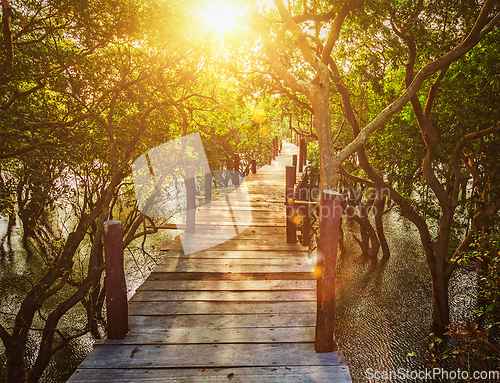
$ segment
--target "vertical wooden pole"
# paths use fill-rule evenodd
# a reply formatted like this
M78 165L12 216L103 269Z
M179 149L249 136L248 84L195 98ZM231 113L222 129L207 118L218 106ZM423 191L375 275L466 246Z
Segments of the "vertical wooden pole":
M294 154L292 157L292 166L296 168L297 166L297 155Z
M283 148L283 141L281 141L280 144L280 152L282 152Z
M316 270L318 276L317 285L317 318L315 340L315 349L317 353L332 352L338 349L337 345L334 339L335 299L335 288L336 268L338 239L341 220L341 195L335 191L326 190L322 192L320 210L320 236L318 248L318 256Z
M213 179L212 173L211 164L210 162L207 162L205 166L205 203L210 202L211 200L212 189Z
M303 156L303 165L306 166L307 166L307 142L305 138L304 139L304 146L303 151L304 149Z
M310 240L310 216L311 212L309 204L305 204L303 208L302 235L303 236L301 244L304 246L309 246ZM304 179L302 183L302 187L299 189L299 193L298 198L303 201L309 201L309 174L306 172Z
M268 161L268 165L271 165L272 161L272 154L269 154Z
M256 159L252 159L251 168L252 174L256 174L256 169L257 171L256 164Z
M240 174L239 172L240 162L240 158L239 154L235 153L234 156L234 171L232 181L233 179L233 185L239 185L239 178Z
M303 138L302 137L300 141L299 152L299 168L298 170L301 174L303 171L303 155L304 143L305 139Z
M185 168L186 177L185 175L186 196L187 200L186 223L186 233L194 233L196 225L195 221L196 217L196 200L195 177L195 168L191 166Z
M107 324L107 339L123 339L128 331L128 315L127 292L124 273L123 244L123 231L122 222L117 220L109 220L104 223L104 246L105 254L106 286Z
M286 223L287 243L296 243L297 239L296 232L296 223L293 221L294 217L294 192L295 176L296 168L292 166L286 166L286 191L285 195L286 201L286 215L287 219Z
M275 161L277 152L276 147L276 141L273 137L272 144L273 144L272 151L273 161L274 159Z

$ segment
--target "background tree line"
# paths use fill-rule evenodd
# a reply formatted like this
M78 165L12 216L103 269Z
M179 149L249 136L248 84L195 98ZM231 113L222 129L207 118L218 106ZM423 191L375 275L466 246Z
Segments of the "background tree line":
M214 169L232 168L234 152L264 161L270 149L273 126L271 108L257 105L219 70L214 47L216 39L195 30L200 18L192 11L195 3L166 3L126 1L85 2L51 0L47 1L3 1L0 74L0 213L9 217L8 230L2 240L2 310L0 318L0 337L3 343L5 368L3 374L8 382L36 382L41 378L53 355L74 339L90 332L95 339L105 334L106 320L103 311L105 292L103 245L103 221L114 218L123 220L125 247L153 232L154 221L137 211L130 173L133 160L153 147L177 137L195 132L201 134ZM31 263L22 275L16 275L15 260L8 245L17 220L22 226L22 244ZM81 323L61 329L66 315L82 306L87 318Z
M390 254L383 228L382 216L392 207L417 228L432 281L433 311L433 331L442 336L450 322L449 281L459 259L469 252L474 241L481 233L497 232L500 203L498 184L499 153L491 149L498 146L500 128L498 52L500 5L497 1L458 2L444 1L318 1L286 2L274 0L274 8L259 7L257 2L252 2L251 28L260 36L269 72L260 76L282 89L281 93L301 108L303 115L312 114L314 119L312 130L304 129L302 133L317 143L317 155L322 187L328 189L347 190L343 208L354 210L353 220L358 224L361 238L357 240L365 257L376 262L380 249L385 262ZM495 260L480 261L482 270L493 267ZM489 312L498 312L498 302L493 298ZM480 270L480 278L486 278Z
M22 225L23 247L37 266L29 270L30 280L15 292L2 288L2 300L9 303L1 313L0 334L5 350L5 375L10 382L38 381L53 355L76 337L89 332L98 339L105 332L102 222L117 217L125 223L125 245L155 231L150 219L141 215L135 206L129 171L133 159L155 146L182 135L199 131L214 169L231 168L234 151L265 163L273 135L285 132L291 120L294 129L318 144L317 154L323 188L348 189L345 205L353 207L360 232L359 244L366 258L376 261L381 251L385 260L391 255L384 237L382 215L391 207L417 227L432 280L434 329L442 334L449 323L448 283L459 258L474 242L475 233L497 233L498 199L499 62L499 1L383 1L274 1L274 9L251 1L241 31L229 34L222 42L215 33L201 32L196 0L182 3L145 1L68 2L70 1L2 1L2 60L0 64L0 209L10 220L1 244L7 243L17 219ZM59 329L65 315L81 303L86 311L86 324L68 333ZM4 251L2 280L7 282L13 258ZM36 343L34 356L26 354L29 343ZM487 313L498 313L498 301L493 306ZM482 269L496 263L483 259Z

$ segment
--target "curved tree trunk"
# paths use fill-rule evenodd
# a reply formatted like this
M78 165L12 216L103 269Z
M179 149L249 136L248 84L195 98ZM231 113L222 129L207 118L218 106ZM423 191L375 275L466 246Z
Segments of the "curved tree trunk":
M446 272L446 265L433 264L432 266L428 265L431 272L432 288L432 305L433 303L432 324L433 332L439 337L443 337L446 327L450 323L449 310L449 296L448 292L451 273Z
M368 260L376 261L377 259L378 252L380 248L380 243L378 239L375 231L373 227L366 216L362 217L355 215L352 219L360 225L361 241L357 243L360 245L362 252L363 257Z
M343 261L344 260L347 254L347 252L344 241L344 232L342 222L341 223L339 230L339 244L338 244L340 251L340 257Z
M380 244L382 251L382 261L387 261L390 257L390 250L385 235L384 228L382 220L383 213L385 208L385 197L379 195L382 193L378 192L378 197L374 204L374 211L375 223L377 234Z

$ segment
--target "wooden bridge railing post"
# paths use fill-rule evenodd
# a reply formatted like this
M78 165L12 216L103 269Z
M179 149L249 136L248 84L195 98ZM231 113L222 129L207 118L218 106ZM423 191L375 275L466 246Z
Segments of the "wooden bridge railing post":
M205 166L205 203L211 201L212 188L213 180L212 171L210 162L207 162Z
M303 165L306 166L307 166L307 142L304 137L303 154Z
M304 153L304 149L305 139L303 138L302 137L300 141L299 152L299 166L298 170L301 174L303 172L304 158L303 159Z
M194 233L196 225L196 200L195 177L195 168L191 166L185 168L186 176L185 175L186 196L187 200L186 223L186 233Z
M240 158L239 154L235 153L234 156L234 172L232 177L233 185L239 185L239 176L240 176L239 172L240 162Z
M292 166L296 168L297 166L297 155L294 154L292 157Z
M310 205L306 203L303 208L302 215L303 213L302 222L302 240L301 242L302 246L309 246L310 242L310 220L311 210ZM298 200L309 202L310 197L309 188L309 173L306 172L302 183L300 188L298 192Z
M273 138L272 144L273 142L272 152L273 160L275 160L277 156L277 147L275 138Z
M251 168L252 174L256 174L257 169L256 164L256 159L252 159L251 166Z
M317 271L318 275L317 284L317 318L315 340L315 349L317 353L332 352L338 349L337 345L334 339L335 299L335 283L338 239L341 220L341 195L335 191L329 190L322 191L320 209L320 235L318 247Z
M272 161L272 154L269 154L268 161L268 165L271 165Z
M104 223L104 248L105 252L106 288L107 326L107 339L123 339L128 331L128 314L127 291L124 272L123 243L123 231L122 222L118 220L109 220Z
M296 230L296 224L293 219L294 219L294 189L296 172L296 168L292 166L286 166L286 188L285 192L286 204L286 223L287 243L296 243L297 239Z

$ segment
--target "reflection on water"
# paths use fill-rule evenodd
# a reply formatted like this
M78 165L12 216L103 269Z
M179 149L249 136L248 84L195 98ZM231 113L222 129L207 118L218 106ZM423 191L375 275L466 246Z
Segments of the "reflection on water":
M425 366L425 352L428 346L432 320L432 301L430 276L419 240L418 232L411 226L404 224L393 215L388 216L385 223L386 233L391 251L391 259L384 265L379 264L374 266L359 259L360 250L352 239L348 242L351 250L339 267L336 322L336 335L339 345L345 356L351 372L353 382L370 382L366 375L367 368L373 371L410 370L423 370ZM474 307L475 277L464 270L456 270L450 282L451 320L456 321L468 318ZM407 352L415 352L417 357L406 357Z
M5 243L0 258L0 299L2 303L1 312L15 314L19 308L22 292L26 293L30 287L30 280L34 280L38 277L39 271L44 267L36 257L32 259L27 258L20 239L21 233L19 226L15 226L12 235L12 249L9 249ZM142 237L136 240L125 251L125 271L129 298L149 275L158 261L160 256L159 248L171 240L174 234L169 231L165 231L148 237L143 247L148 253L142 253ZM70 342L52 358L40 381L44 383L64 383L87 355L92 351L93 339L91 335L87 334ZM60 321L59 328L70 333L76 330L75 327L82 328L86 322L86 313L81 305L77 305L68 312ZM35 355L39 341L40 333L30 333L28 354ZM5 349L0 341L0 381L5 381ZM7 218L0 216L0 241L4 237L7 227ZM44 325L38 319L33 326L39 328ZM29 363L35 363L33 358Z
M351 250L339 266L338 275L339 291L337 295L336 335L339 345L347 360L354 382L368 382L364 373L369 367L375 371L387 371L402 368L412 370L423 369L431 323L431 286L429 274L416 230L389 214L386 217L386 232L391 250L391 257L387 264L374 267L358 258L359 250L348 237L346 243ZM146 279L160 255L159 248L170 239L167 233L148 238L146 247L150 252L146 255L142 254L140 239L137 243L137 247L126 251L127 284L130 296L141 283ZM64 382L79 364L91 352L93 340L89 334L72 342L55 356L47 369L42 381L51 383ZM472 311L474 303L475 276L459 269L452 277L450 291L452 321L457 321L466 318ZM36 265L28 262L20 246L18 228L14 228L13 240L14 256L1 259L1 297L3 302L10 302L6 299L6 276L12 280L33 269ZM62 328L74 326L75 322L85 323L85 312L77 306L61 323ZM6 228L6 219L0 219L0 239ZM406 352L415 352L418 357L406 357ZM3 379L4 366L0 376ZM33 338L32 345L36 344Z

